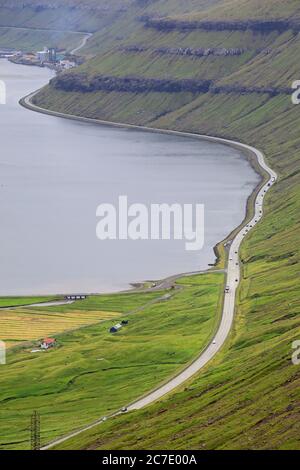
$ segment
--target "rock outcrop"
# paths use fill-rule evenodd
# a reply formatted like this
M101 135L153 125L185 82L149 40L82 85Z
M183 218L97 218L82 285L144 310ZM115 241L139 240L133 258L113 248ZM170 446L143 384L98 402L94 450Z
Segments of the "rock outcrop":
M147 93L151 92L164 93L178 93L185 92L197 94L209 92L215 94L225 93L248 94L267 94L274 96L281 94L290 94L291 90L287 88L261 87L249 87L237 84L229 85L217 85L211 80L189 79L175 80L177 79L161 79L137 77L121 77L97 75L95 76L89 76L84 73L66 72L57 76L50 81L50 85L57 90L62 90L68 92L77 92L88 93L100 91L113 92Z
M143 46L133 45L128 46L120 47L120 50L126 52L140 53L143 52L151 52L163 55L168 55L189 56L196 57L219 56L239 56L243 54L246 50L242 48L202 48L180 47L168 47L154 48L154 49Z
M221 94L219 93L228 94L232 93L239 94L267 94L273 97L281 94L285 94L290 95L291 93L291 88L259 87L249 87L237 84L231 85L225 85L219 86L211 85L210 92L214 94Z
M144 16L140 18L144 23L145 27L152 28L162 31L180 30L185 31L194 30L196 29L208 31L245 31L250 30L263 33L269 33L274 31L281 32L289 30L293 30L296 32L300 32L300 23L290 20L248 20L240 21L236 20L232 21L190 21L176 20L169 18L159 18Z
M54 88L66 91L93 92L98 91L112 91L138 93L154 92L167 93L177 93L181 92L200 93L208 92L211 82L207 80L184 79L182 80L162 79L134 77L94 76L90 77L85 74L74 73L64 73L52 79L50 83Z

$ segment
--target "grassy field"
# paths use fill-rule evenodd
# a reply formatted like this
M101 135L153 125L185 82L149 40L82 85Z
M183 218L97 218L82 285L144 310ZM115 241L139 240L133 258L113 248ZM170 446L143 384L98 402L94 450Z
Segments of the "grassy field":
M61 313L54 311L48 312L41 309L19 308L15 310L0 310L1 340L5 342L8 348L27 341L31 341L40 339L45 336L50 336L55 335L67 330L71 330L117 317L121 314L117 312L93 311L84 312L81 310L74 310L69 313Z
M156 291L141 293L137 292L114 294L102 294L98 296L89 296L84 300L75 303L47 308L47 312L53 310L64 313L72 313L74 310L77 311L87 312L96 310L101 305L105 311L109 311L125 313L142 307L158 299L162 294Z
M61 297L55 297L51 296L45 297L0 297L0 307L2 308L20 306L29 305L35 303L46 302L54 300L61 300Z
M38 410L41 415L42 443L46 443L52 439L84 425L129 403L184 367L204 348L213 334L218 322L220 311L219 299L224 283L223 274L197 275L177 282L181 288L171 292L171 299L162 300L163 292L147 294L128 294L95 297L87 301L87 311L82 306L80 318L91 317L94 310L99 309L99 320L102 311L114 310L120 302L124 313L109 320L57 335L58 347L42 354L30 354L29 347L14 349L8 352L7 365L0 369L1 388L0 392L1 414L0 420L1 428L0 449L28 449L30 445L28 427L32 410ZM54 331L65 316L67 329L67 320L77 317L76 304L60 308L65 312L55 316L50 313L54 308L37 311L36 315L52 318ZM129 320L129 324L114 336L109 333L110 326L123 319Z
M114 318L122 313L136 310L155 301L161 294L149 292L142 295L134 293L130 294L91 296L84 300L64 305L48 307L25 307L32 304L62 299L59 297L16 297L0 298L0 312L1 340L6 342L8 348L30 341L36 341L42 337L48 335L54 335L68 330L72 330L102 321ZM99 303L105 307L105 311L99 309ZM9 310L9 307L19 307L13 310Z

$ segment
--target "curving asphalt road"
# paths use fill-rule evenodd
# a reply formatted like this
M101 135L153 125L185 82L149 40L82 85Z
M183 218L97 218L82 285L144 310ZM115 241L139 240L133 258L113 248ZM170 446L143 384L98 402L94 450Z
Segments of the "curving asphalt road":
M228 293L225 293L222 318L217 332L214 338L210 344L198 359L197 359L181 373L167 383L151 393L130 405L127 409L129 411L140 409L154 402L184 383L197 373L214 357L224 344L231 330L234 318L236 293L239 286L241 272L239 254L240 247L245 237L263 217L263 200L266 193L277 180L277 174L271 169L267 165L261 152L255 148L234 142L235 146L245 149L255 154L260 165L269 175L269 179L259 192L255 202L255 214L251 221L245 224L234 238L230 245L226 285L229 289ZM223 139L213 139L219 142L234 144L233 142Z

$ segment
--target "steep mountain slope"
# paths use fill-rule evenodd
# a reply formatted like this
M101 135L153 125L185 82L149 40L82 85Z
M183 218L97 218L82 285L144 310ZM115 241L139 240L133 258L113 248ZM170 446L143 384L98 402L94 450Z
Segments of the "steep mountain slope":
M259 29L249 28L245 30L234 29L231 21L223 23L227 27L220 29L219 22L210 21L208 30L193 28L181 29L181 21L177 15L176 20L171 20L172 28L159 26L167 20L155 20L154 24L146 18L139 22L135 33L113 49L89 61L75 72L67 73L54 80L51 87L43 91L38 98L40 104L54 108L60 111L65 109L75 114L80 114L83 107L85 116L143 124L152 124L157 118L190 102L196 98L191 80L199 82L199 90L205 92L209 89L212 94L234 92L268 94L290 93L291 81L297 78L297 62L294 58L299 45L299 34L286 24L279 30L266 27L264 22L259 23ZM174 79L178 81L187 80L179 83L175 93L170 92L174 86ZM138 93L131 92L138 82L141 86ZM165 93L165 88L169 81L169 93ZM239 21L244 21L239 10ZM152 105L144 106L145 100ZM194 21L188 21L188 25L193 25ZM161 85L159 95L157 89ZM201 87L204 80L205 86Z
M211 9L209 13L209 19L212 20L219 19L223 21L234 19L235 21L239 19L261 19L269 21L275 19L285 19L283 20L292 19L300 19L300 6L298 0L267 0L263 1L259 0L225 0L221 5L214 9ZM193 14L191 18L194 20L200 19L204 19L208 16L206 14L198 10L198 12Z
M300 339L299 259L300 233L299 221L300 181L300 108L291 103L291 82L300 78L296 58L300 52L298 25L299 15L299 1L263 1L224 1L225 6L188 16L189 22L210 21L209 27L158 27L147 19L139 24L134 34L111 53L97 57L76 72L55 80L36 97L37 104L58 110L111 120L218 135L241 140L262 149L266 154L269 164L280 174L280 180L266 200L267 210L265 219L247 239L243 248L244 273L239 297L235 327L227 347L205 371L182 391L145 410L114 419L65 443L60 448L124 449L128 448L209 449L247 448L260 449L299 448L300 368L291 362L293 341ZM209 80L208 90L191 90L191 80ZM187 16L171 17L172 24L186 22ZM210 54L202 55L194 49L211 49ZM272 26L268 25L270 18L284 21ZM134 81L138 84L139 92L131 90ZM240 54L233 55L232 49L241 49ZM252 19L251 27L243 28ZM219 20L226 23L221 29Z
M195 7L202 9L218 4L221 0L187 0L183 3L179 0L165 0L159 1L153 0L50 0L0 0L0 47L11 47L20 48L24 45L16 33L15 28L26 28L26 34L30 36L32 44L42 38L37 37L37 30L42 29L56 31L92 32L96 34L88 45L81 53L94 54L102 50L106 50L124 39L135 30L141 16L146 15L163 15L171 13L185 13L193 11ZM7 38L5 34L1 36L1 27L9 27L13 29L12 36L15 31L15 37ZM49 39L55 42L56 36L53 32Z
M59 0L51 1L43 0L13 1L1 0L0 3L1 18L0 22L1 26L6 26L23 27L35 29L40 28L62 30L86 31L91 32L100 29L107 21L111 22L116 17L126 11L127 7L135 0L113 0L109 1L105 0L96 1L92 0Z
M34 49L39 48L43 40L43 45L48 44L54 45L58 47L68 47L68 43L62 40L67 31L78 32L94 32L102 29L120 19L126 13L128 6L135 0L110 0L112 1L102 0L98 1L90 0L81 1L75 0L69 0L65 1L59 0L52 1L42 0L15 1L0 0L0 47L8 47L25 50L30 48ZM71 43L72 48L81 41L75 38L75 44Z

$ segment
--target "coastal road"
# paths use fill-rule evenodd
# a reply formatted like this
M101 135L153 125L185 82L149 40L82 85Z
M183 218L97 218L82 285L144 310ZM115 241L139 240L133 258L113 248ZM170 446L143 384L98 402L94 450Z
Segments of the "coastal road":
M261 169L266 176L264 183L262 183L254 201L254 215L250 221L245 221L238 231L228 243L229 249L227 268L226 284L228 292L224 293L224 301L221 320L216 334L211 342L195 361L176 376L170 379L169 381L143 397L128 405L124 404L124 408L107 417L104 417L89 425L52 442L42 448L42 450L47 450L66 441L71 438L104 422L109 418L115 417L121 414L141 409L149 405L162 398L182 385L200 371L213 359L223 346L230 333L234 320L237 290L240 283L241 273L240 256L239 256L241 244L245 238L261 220L263 216L264 199L266 194L277 181L277 175L266 163L263 153L253 147L230 140L188 133L181 133L174 131L167 131L169 134L184 135L188 137L198 138L231 146L255 157ZM148 128L141 129L151 131L158 131ZM32 104L27 102L27 107L33 107Z
M242 146L256 155L258 162L265 172L269 175L269 179L258 192L255 203L255 213L250 222L245 223L241 229L231 242L228 258L227 279L226 285L229 290L225 295L221 322L218 330L213 340L202 354L188 367L182 372L167 383L146 396L128 406L126 411L131 411L140 409L154 402L175 389L191 378L210 362L224 344L231 330L234 318L236 295L239 286L241 273L239 254L240 247L244 239L263 217L263 203L266 192L270 189L277 179L277 174L269 168L265 161L263 154L258 150L248 146L245 146L236 142L236 146ZM221 139L224 143L229 142Z

